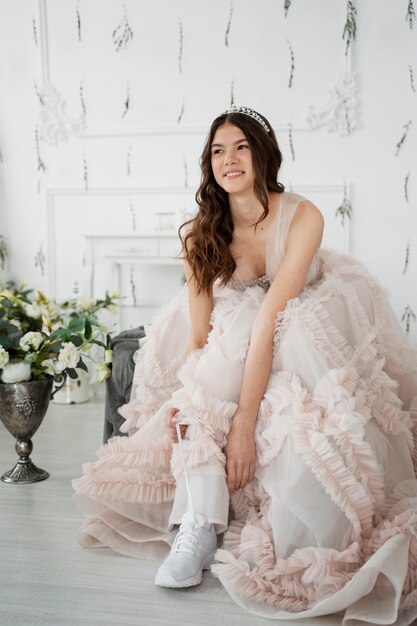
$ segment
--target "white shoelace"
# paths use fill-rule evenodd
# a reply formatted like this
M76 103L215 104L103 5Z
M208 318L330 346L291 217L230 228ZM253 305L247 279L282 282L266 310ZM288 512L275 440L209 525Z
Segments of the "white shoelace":
M201 529L196 522L189 522L181 527L178 533L176 538L175 553L185 553L195 555L197 549L199 545L199 537ZM189 531L192 526L196 526L196 531L191 531L196 534L191 534Z
M179 447L183 468L186 485L188 500L189 509L194 519L195 519L195 514L188 478L185 460L182 444L182 437L181 432L180 425L177 421L176 426L176 430L178 438Z

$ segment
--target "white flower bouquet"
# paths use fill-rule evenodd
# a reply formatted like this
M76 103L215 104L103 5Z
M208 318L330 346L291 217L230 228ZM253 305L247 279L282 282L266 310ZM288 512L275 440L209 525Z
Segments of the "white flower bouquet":
M104 352L104 360L96 365L99 382L110 376L112 356L110 331L98 320L97 313L100 309L115 310L118 294L106 295L103 300L92 300L82 297L59 304L39 291L16 289L14 283L9 282L4 290L0 291L0 380L4 383L13 383L34 380L42 380L52 377L59 386L55 391L65 383L67 376L73 379L78 378L77 370L89 371L84 358L91 358L87 353L94 345Z

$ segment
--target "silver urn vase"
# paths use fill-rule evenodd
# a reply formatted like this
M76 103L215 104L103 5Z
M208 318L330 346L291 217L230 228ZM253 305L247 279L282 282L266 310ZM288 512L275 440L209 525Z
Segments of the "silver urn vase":
M49 477L48 472L37 467L30 458L33 448L31 438L39 427L46 413L50 401L53 383L53 379L15 383L0 383L0 419L8 430L16 439L15 448L19 458L15 466L0 477L2 481L10 483L31 483L43 480Z

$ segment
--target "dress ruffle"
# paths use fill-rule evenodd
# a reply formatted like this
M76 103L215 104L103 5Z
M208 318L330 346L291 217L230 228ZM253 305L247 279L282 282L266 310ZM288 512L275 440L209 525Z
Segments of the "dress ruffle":
M257 467L254 480L230 498L233 515L212 569L234 600L244 608L263 617L290 620L344 612L345 623L395 623L400 610L407 625L417 616L417 385L417 351L407 342L389 306L386 292L354 258L321 250L321 278L309 285L276 318L272 371L259 411L255 432ZM84 465L84 476L73 483L90 519L83 528L83 545L107 545L126 554L131 540L133 554L140 557L137 536L148 542L144 527L153 528L150 541L170 541L169 511L185 468L192 473L209 465L211 475L225 477L223 450L236 408L253 323L266 291L256 284L240 291L217 287L207 346L184 357L190 334L186 289L160 314L147 341L138 353L132 400L120 409L129 438L114 438L98 451L98 461ZM165 413L172 406L187 429L181 452L178 444L171 445L166 432ZM168 353L164 339L168 331L180 333L182 349Z

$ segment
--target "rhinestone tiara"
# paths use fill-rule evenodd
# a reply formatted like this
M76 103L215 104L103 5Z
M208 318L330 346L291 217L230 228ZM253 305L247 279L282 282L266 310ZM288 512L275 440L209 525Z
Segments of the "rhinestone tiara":
M224 114L239 113L244 114L250 116L263 126L266 132L270 133L270 129L265 122L260 116L260 115L251 109L246 107L238 107L235 105L233 105L222 113Z

